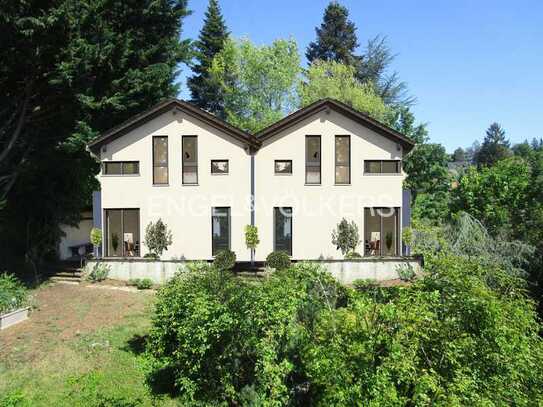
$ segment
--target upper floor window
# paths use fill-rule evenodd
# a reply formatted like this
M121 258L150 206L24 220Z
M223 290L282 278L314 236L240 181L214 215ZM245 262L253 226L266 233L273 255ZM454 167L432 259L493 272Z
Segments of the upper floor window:
M197 149L197 136L182 136L182 172L183 170L182 179L183 184L198 184L198 172Z
M214 174L228 174L229 172L229 161L227 160L211 160L211 173Z
M321 135L307 135L306 138L306 184L321 184Z
M350 136L347 135L335 136L335 184L350 184Z
M168 184L168 136L153 136L153 184L160 185Z
M401 173L401 160L364 160L364 172L368 174L397 174Z
M292 160L275 160L274 165L274 170L275 174L279 175L288 174L292 174Z
M123 162L119 161L108 161L103 163L103 175L139 175L139 161L125 161Z

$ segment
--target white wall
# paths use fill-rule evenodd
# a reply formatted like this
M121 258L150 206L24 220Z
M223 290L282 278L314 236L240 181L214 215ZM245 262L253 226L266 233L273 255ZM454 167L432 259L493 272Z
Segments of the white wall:
M173 232L173 243L163 255L162 259L179 258L183 256L188 259L212 259L211 218L211 207L231 206L231 249L236 253L238 260L250 260L250 252L244 245L244 226L250 223L250 209L248 203L250 195L250 157L246 152L242 143L214 128L183 112L171 110L155 118L138 128L107 144L106 151L101 153L101 161L140 161L140 176L100 176L102 191L102 209L127 208L140 208L140 235L143 242L145 229L149 222L155 221L160 217ZM153 186L152 171L152 138L156 135L168 135L169 186ZM182 185L182 135L198 135L198 175L199 185ZM211 159L229 159L229 175L211 175L210 164ZM147 253L147 248L142 244L141 251L142 256Z
M92 213L86 212L82 214L84 218L79 223L78 227L74 227L65 225L60 225L61 229L65 234L65 236L61 238L59 245L59 256L60 260L66 260L73 256L70 247L80 245L84 245L90 243L90 232L93 226Z
M273 249L273 207L293 207L293 259L342 258L341 252L331 244L331 233L343 216L357 223L362 241L364 233L363 207L402 207L402 183L406 174L388 175L364 175L363 160L368 159L402 159L402 149L398 144L370 130L333 110L321 111L265 141L256 155L256 223L259 229L260 244L256 252L256 259L262 262ZM305 135L321 135L321 185L305 185ZM335 185L335 135L351 135L351 185ZM274 163L276 159L293 160L293 175L274 175ZM362 255L364 250L362 243L357 249Z

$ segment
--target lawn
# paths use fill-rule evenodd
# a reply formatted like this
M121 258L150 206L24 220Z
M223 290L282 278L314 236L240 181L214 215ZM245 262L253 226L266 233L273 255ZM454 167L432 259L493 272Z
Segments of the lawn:
M0 406L91 406L176 405L175 401L166 395L154 395L145 384L142 353L144 341L150 322L149 318L154 295L147 292L129 292L72 285L57 284L41 287L33 292L37 307L31 315L30 320L0 332Z

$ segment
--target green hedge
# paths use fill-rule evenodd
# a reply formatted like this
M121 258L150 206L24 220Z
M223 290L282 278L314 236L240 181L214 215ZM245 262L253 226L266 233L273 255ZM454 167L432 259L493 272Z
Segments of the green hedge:
M4 273L0 275L0 314L4 314L26 306L28 299L28 291L26 288L14 275Z

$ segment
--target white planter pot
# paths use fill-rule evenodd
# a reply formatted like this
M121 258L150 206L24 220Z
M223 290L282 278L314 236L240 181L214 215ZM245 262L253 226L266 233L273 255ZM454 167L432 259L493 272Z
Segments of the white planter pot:
M29 307L26 307L10 312L6 314L0 315L0 330L2 330L23 321L28 318L28 313Z

